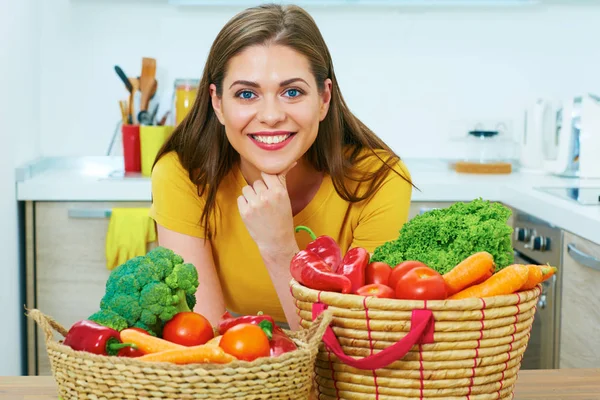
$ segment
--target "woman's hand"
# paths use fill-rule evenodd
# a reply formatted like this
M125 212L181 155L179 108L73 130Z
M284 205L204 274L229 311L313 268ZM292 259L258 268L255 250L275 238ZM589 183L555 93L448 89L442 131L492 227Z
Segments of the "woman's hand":
M242 194L238 199L238 206L242 219L246 226L250 235L257 245L261 254L273 257L279 254L285 254L297 246L294 235L293 218L291 204L286 185L286 174L297 164L295 163L279 175L272 175L261 173L263 179L257 181L251 186L245 186L242 190Z

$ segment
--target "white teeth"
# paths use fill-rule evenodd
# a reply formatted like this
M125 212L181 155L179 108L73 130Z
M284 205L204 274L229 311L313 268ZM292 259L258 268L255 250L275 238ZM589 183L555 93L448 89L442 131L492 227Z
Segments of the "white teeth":
M253 135L253 138L258 141L262 143L271 144L275 144L280 143L286 140L290 135L291 134L286 134L288 135L268 136Z

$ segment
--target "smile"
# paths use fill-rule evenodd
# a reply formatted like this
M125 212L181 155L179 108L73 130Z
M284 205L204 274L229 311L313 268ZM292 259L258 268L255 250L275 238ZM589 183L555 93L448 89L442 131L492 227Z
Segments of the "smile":
M251 140L255 144L260 148L264 150L278 150L286 146L293 138L296 134L296 132L277 131L279 132L258 132L254 134L250 134L248 135Z

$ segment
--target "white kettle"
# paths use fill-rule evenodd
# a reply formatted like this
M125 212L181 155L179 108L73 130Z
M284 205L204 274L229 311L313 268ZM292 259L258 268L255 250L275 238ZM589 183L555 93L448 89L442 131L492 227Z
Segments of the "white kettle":
M555 130L556 112L552 103L548 100L542 99L538 99L525 113L525 124L523 134L520 141L520 164L522 168L534 170L543 170L545 158L544 151L544 138Z
M543 140L544 170L550 173L567 177L594 178L600 178L600 159L598 155L600 151L600 98L590 94L569 98L557 104L554 113L555 117L554 121L544 121Z

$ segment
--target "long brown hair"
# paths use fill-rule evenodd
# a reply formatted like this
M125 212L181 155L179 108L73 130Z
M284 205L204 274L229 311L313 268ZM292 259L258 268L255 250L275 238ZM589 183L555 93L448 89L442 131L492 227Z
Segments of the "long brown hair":
M244 10L235 16L225 25L217 36L210 50L200 83L195 103L185 119L179 124L158 154L156 160L172 150L176 152L182 165L189 173L190 179L197 185L200 197L206 193L205 207L200 221L204 226L207 240L216 232L209 230L210 217L215 209L215 200L219 184L239 159L239 155L229 143L224 130L213 110L208 86L214 82L218 96L222 96L223 82L229 60L249 46L272 44L287 46L307 57L320 92L324 89L324 81L328 78L332 80L331 97L328 114L320 124L317 138L305 155L306 160L317 170L330 175L336 191L345 201L358 202L371 196L381 185L391 169L411 184L408 178L392 168L400 159L387 145L355 116L349 110L339 89L330 53L316 23L308 13L299 6L266 4ZM384 163L372 174L356 169L355 164L374 154ZM366 190L351 190L347 185L348 180L368 183ZM376 148L382 150L388 156L384 159L375 153Z

